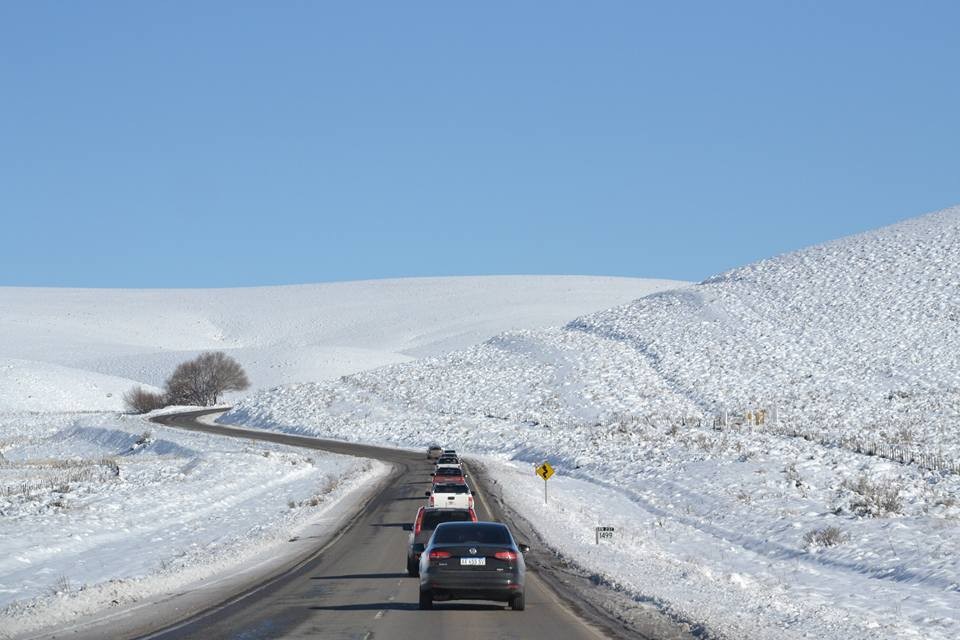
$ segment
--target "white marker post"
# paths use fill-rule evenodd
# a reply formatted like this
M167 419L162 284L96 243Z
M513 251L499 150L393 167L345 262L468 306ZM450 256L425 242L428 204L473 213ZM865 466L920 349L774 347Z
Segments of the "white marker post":
M612 539L614 534L615 529L614 527L598 526L595 529L596 543L598 546L601 539Z

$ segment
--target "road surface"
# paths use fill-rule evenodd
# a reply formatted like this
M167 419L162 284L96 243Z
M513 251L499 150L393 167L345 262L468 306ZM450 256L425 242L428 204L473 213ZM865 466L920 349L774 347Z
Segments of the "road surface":
M310 638L362 640L474 639L575 640L626 636L611 620L608 627L594 617L590 623L575 611L577 607L559 597L537 574L537 548L529 554L525 611L516 612L499 603L465 602L437 602L433 611L418 610L418 581L405 573L405 557L408 533L403 526L410 523L431 484L430 472L433 466L424 454L268 432L232 429L198 422L197 417L208 411L155 418L157 422L175 427L314 448L336 453L381 459L395 466L394 476L342 534L305 565L230 602L163 631L145 637L152 639L177 640L188 638L254 640L273 638ZM495 504L474 482L480 520L502 520Z

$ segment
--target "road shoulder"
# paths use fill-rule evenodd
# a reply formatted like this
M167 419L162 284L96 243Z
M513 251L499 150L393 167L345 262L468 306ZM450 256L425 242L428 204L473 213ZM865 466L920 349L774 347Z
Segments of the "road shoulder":
M693 630L690 626L667 615L651 604L643 603L627 593L613 589L596 580L595 576L549 546L532 523L503 499L496 475L496 464L477 458L467 458L475 483L482 493L488 509L509 526L517 538L531 545L530 569L563 604L587 622L611 637L626 640L688 640L705 638L701 630Z

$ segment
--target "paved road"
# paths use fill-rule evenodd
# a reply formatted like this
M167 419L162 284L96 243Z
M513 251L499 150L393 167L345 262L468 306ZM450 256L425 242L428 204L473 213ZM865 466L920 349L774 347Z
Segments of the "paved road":
M530 554L525 611L515 612L498 603L462 602L439 602L432 611L418 611L418 581L405 574L405 553L408 533L405 529L430 486L431 465L422 454L266 432L253 432L197 423L198 412L156 419L169 426L315 448L344 454L376 458L392 463L397 471L381 494L375 496L347 531L307 564L271 584L179 626L148 637L152 639L175 640L187 638L254 640L273 638L310 638L364 640L444 639L525 639L573 640L605 638L608 633L578 617L536 574L536 549ZM480 519L497 520L496 505L478 490L478 515Z

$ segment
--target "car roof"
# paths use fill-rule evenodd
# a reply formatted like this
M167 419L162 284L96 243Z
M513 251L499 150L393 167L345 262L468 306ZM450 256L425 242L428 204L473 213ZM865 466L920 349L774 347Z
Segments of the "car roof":
M509 528L505 523L486 521L472 522L465 521L461 522L445 522L438 525L438 530L440 527L457 526L483 527L494 528L501 528L509 530Z

